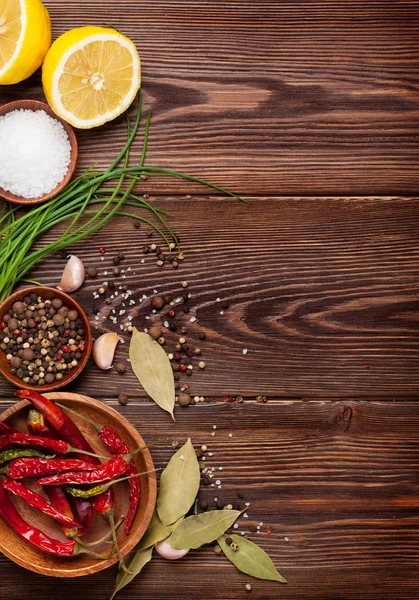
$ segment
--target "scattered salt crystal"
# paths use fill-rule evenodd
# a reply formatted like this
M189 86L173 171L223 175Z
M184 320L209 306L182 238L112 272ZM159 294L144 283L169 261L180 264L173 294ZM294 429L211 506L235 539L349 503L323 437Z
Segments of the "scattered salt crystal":
M243 355L246 355L248 353L248 349L243 349L242 351Z
M143 264L145 263L145 259L141 259L140 261L142 265Z
M244 513L243 516L243 518L249 518L248 514L246 513Z
M231 434L230 432L229 437L232 438L233 436L232 432Z
M224 315L224 311L220 311L219 315L220 313L220 315Z
M52 191L64 178L67 172L71 157L71 146L66 132L62 124L56 119L51 117L43 110L36 111L30 110L14 110L0 118L0 186L12 193L25 198L38 198Z
M166 319L163 324L165 328L168 328L169 327L169 323Z
M217 428L217 426L215 425L213 425L213 429L216 430Z
M257 530L260 530L260 526L257 526Z
M261 523L260 521L259 526L262 527L264 523L262 521Z
M220 485L221 483L221 482L219 479L215 481L216 486L217 485Z
M195 316L194 316L190 318L190 322L193 323L197 320Z
M219 471L223 471L223 467L221 466L217 469L219 469Z
M179 459L180 457L180 460L184 461L184 455L180 455Z
M208 454L209 457L212 457L213 455L212 451L211 453L210 451Z
M239 525L238 527L238 524L234 524L233 527L234 529L238 529Z
M217 502L218 501L218 497L215 497L214 500L214 502Z
M245 505L247 507L251 506L250 505L250 502L246 502Z
M216 302L220 302L221 300L218 296L216 299Z
M245 534L245 533L243 530L241 533L241 536L244 536Z
M289 542L289 537L284 537L284 540L287 542Z
M102 256L101 258L100 256L100 260L103 261L105 260L105 257Z
M216 433L215 435L215 431L214 430L211 434L212 437L215 437Z
M106 272L108 271L104 271L103 275L104 273L104 276L107 276L108 273ZM107 282L104 282L104 285L107 285Z

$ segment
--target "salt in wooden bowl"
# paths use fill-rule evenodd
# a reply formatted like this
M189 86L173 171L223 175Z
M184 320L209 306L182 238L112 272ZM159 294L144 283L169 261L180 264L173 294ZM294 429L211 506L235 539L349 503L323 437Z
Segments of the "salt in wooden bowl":
M64 179L51 191L38 198L27 198L13 194L5 190L0 185L0 197L11 202L24 205L32 205L44 202L56 196L70 181L75 171L78 157L78 148L77 139L73 129L69 124L57 116L47 104L33 100L18 100L0 106L0 117L16 110L28 110L37 111L42 110L57 121L62 124L67 134L71 148L70 159L70 163Z

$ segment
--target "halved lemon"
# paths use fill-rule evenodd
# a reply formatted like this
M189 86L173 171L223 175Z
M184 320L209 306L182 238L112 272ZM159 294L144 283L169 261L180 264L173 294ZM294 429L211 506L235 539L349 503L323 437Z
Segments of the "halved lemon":
M89 26L74 29L63 34L53 43L44 60L42 76L45 95L49 104L55 113L75 127L86 129L95 127L114 119L128 108L136 96L141 83L141 67L139 54L133 42L114 29Z
M0 84L12 84L20 82L34 73L40 66L51 44L51 24L49 14L46 8L40 0L0 0Z

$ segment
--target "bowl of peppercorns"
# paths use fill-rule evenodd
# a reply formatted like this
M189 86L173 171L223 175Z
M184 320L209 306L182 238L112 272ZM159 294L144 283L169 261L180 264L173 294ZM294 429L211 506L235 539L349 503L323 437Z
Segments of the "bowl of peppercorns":
M16 386L44 392L56 390L68 384L78 376L86 365L92 350L92 333L87 316L79 304L68 295L54 288L42 287L30 287L15 292L0 305L0 371L7 380Z

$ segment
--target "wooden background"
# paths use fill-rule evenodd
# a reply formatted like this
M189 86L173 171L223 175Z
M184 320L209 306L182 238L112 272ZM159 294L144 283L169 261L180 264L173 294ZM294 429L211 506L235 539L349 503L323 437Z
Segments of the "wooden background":
M108 269L117 250L125 249L126 283L137 297L154 292L181 295L180 281L187 280L196 322L187 326L191 340L203 328L208 336L201 344L207 368L187 380L194 394L209 396L210 402L177 410L177 424L146 399L132 374L100 373L92 364L71 389L103 399L126 415L147 439L163 435L180 442L190 434L197 445L206 443L214 454L214 465L223 465L223 490L204 487L200 496L213 506L216 495L224 503L237 503L237 490L251 503L242 531L263 521L262 534L249 534L268 551L288 582L287 586L254 580L250 595L243 587L250 580L209 548L193 552L177 564L155 558L138 579L120 593L121 600L233 600L246 598L297 600L416 600L419 595L419 465L418 346L419 342L418 157L418 49L419 3L415 1L220 1L48 0L55 36L76 25L112 23L135 41L142 56L144 104L154 110L147 163L180 169L234 189L252 200L249 206L214 195L197 185L166 179L142 181L140 191L176 216L170 221L181 238L186 258L178 270L156 267L154 258L140 251L149 240L145 228L134 229L130 220L120 218L73 250L89 264ZM85 598L107 600L113 588L115 569L67 583L26 572L3 557L0 561L1 597L10 600ZM95 131L78 133L81 170L97 160L104 167L122 144L125 127L121 119ZM23 84L0 89L0 103L22 98L44 99L38 73ZM38 266L32 277L56 286L65 262L57 255ZM105 277L101 275L74 294L93 318L93 292ZM150 326L148 300L132 308L135 326ZM5 408L13 401L9 384L0 382L0 407ZM169 447L153 451L157 466L163 465L171 455ZM217 404L224 394L245 396L242 404ZM127 407L119 407L115 396L125 389L131 398ZM101 303L100 330L112 328ZM259 393L268 396L267 405L254 402ZM100 261L98 246L106 245L105 261ZM118 358L126 357L127 343L118 348ZM231 303L222 316L219 299Z

